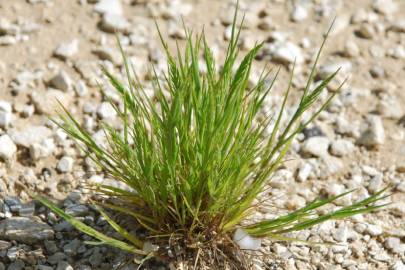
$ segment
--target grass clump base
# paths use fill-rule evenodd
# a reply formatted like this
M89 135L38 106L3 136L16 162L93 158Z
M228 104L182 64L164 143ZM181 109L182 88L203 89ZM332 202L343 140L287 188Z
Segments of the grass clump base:
M182 53L178 45L176 58L172 55L162 37L162 43L166 52L168 68L163 80L155 74L153 84L156 95L155 100L149 99L131 67L124 57L127 82L121 82L112 74L105 70L105 74L121 98L122 107L110 100L122 124L122 129L118 130L103 122L108 145L99 145L93 138L65 108L57 123L95 163L106 176L122 184L125 188L102 184L91 187L106 200L94 202L102 216L121 237L117 239L96 230L67 214L47 199L37 196L36 198L78 229L97 240L89 244L106 244L134 254L143 261L154 257L168 262L179 261L189 262L190 269L249 269L249 262L240 243L233 238L235 231L241 229L254 239L267 238L276 241L296 241L285 234L306 229L327 220L345 218L357 214L370 212L383 206L375 203L386 197L383 190L366 199L322 215L318 214L317 209L336 200L350 192L325 199L316 199L303 208L271 220L249 222L249 217L256 211L258 195L265 191L268 181L281 164L293 139L327 107L336 93L332 93L306 120L302 120L303 114L317 102L320 95L338 71L311 88L320 52L317 56L306 85L295 111L290 119L284 119L284 111L291 87L290 81L279 112L259 119L258 114L277 77L278 71L269 84L269 73L265 69L256 85L249 88L249 77L253 61L263 44L258 44L245 55L238 65L238 43L239 33L234 24L223 66L219 70L203 33L193 38L191 33L187 32L186 47ZM141 227L145 232L142 238L132 231Z

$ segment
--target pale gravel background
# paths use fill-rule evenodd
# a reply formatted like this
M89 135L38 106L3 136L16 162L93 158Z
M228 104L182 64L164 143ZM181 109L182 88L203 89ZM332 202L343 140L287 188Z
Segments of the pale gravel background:
M330 110L314 124L326 135L328 144L340 138L356 143L356 136L338 134L336 126L337 119L344 118L349 122L349 129L358 129L360 135L367 127L367 115L371 113L381 117L385 133L385 141L375 149L369 149L356 145L353 151L341 157L336 157L327 153L318 157L302 156L302 144L298 141L294 144L291 159L275 177L271 184L274 194L284 194L273 201L277 208L294 209L320 194L329 195L350 188L360 186L393 184L395 192L391 199L394 204L387 209L372 215L366 215L344 222L330 223L312 230L314 234L310 240L332 240L334 234L345 233L344 242L348 247L344 251L324 247L312 249L304 246L279 244L267 246L278 257L277 264L280 269L404 269L405 214L405 119L405 29L392 31L396 23L404 25L405 1L393 0L395 8L387 15L375 11L372 0L336 1L241 1L247 16L246 28L242 33L243 47L249 47L257 40L266 40L265 48L270 50L275 32L288 35L287 39L296 45L309 44L300 52L307 61L297 67L298 73L294 81L295 90L302 88L311 57L319 47L323 33L336 15L340 31L329 38L320 62L351 62L351 70L345 73L350 79ZM0 100L11 103L13 120L6 128L0 129L0 135L21 131L35 125L49 125L46 114L54 115L54 105L49 96L48 82L59 69L65 71L73 82L68 90L60 94L65 105L76 115L82 118L84 107L98 106L102 99L99 90L82 76L75 67L81 62L89 62L97 68L102 63L92 51L101 47L117 52L114 35L101 30L99 26L100 15L93 11L94 4L71 0L28 1L18 0L0 0L0 17L20 26L26 21L30 24L35 23L37 29L22 35L11 35L18 40L14 45L0 46ZM208 38L214 45L220 59L225 49L226 28L223 23L233 12L226 1L201 1L172 2L174 14L169 18L171 8L162 1L144 1L149 4L132 4L128 1L122 1L125 18L130 22L129 33L119 34L124 44L130 39L133 44L125 47L143 76L150 59L156 59L158 67L164 68L164 60L151 13L154 13L163 32L181 30L180 10L191 11L182 15L187 26L198 31L204 25ZM89 178L83 176L86 168L82 159L78 157L73 169L67 173L58 173L56 169L59 160L64 156L72 156L76 159L77 152L69 141L56 142L64 137L53 135L57 145L53 153L37 160L32 160L26 147L18 146L17 154L7 162L0 162L0 197L17 195L24 200L29 199L23 188L27 183L38 191L44 191L55 198L64 199L69 192L77 188L80 180ZM68 42L78 39L78 51L66 61L54 57L53 52L62 43ZM16 95L12 95L13 81L23 70L40 76L33 80ZM276 97L281 96L288 77L289 64L283 68L274 92ZM255 64L254 72L258 72L265 63L271 68L280 65L268 54ZM306 181L300 183L296 173L306 163L314 167ZM308 14L302 21L296 22L291 21L291 14L297 6L304 8ZM389 236L400 239L399 253L391 251L386 242ZM87 93L80 97L75 93L74 86L80 79L86 83ZM355 33L362 27L372 27L371 38L361 38ZM345 56L347 42L355 43L359 49L350 57ZM385 74L378 78L372 78L370 68L383 68ZM372 223L384 232L373 236L369 228ZM381 108L379 104L385 99L394 100L394 105ZM368 188L362 188L353 196L353 200L366 193ZM43 176L44 168L52 172L52 176L46 181ZM268 21L269 30L261 30L257 26ZM22 110L31 110L34 106L35 114L24 116ZM352 22L355 17L364 17L364 22ZM279 101L275 98L268 102L277 106ZM92 113L86 118L96 119L96 114ZM262 212L271 215L274 208ZM387 6L392 2L387 0L382 6ZM117 59L116 70L121 65ZM329 15L319 15L328 11Z

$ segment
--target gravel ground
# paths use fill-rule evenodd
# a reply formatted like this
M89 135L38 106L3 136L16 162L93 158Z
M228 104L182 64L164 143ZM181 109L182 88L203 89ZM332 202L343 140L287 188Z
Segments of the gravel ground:
M166 66L154 24L155 19L169 40L183 39L181 16L189 27L199 31L203 25L217 58L223 57L233 14L233 1L139 0L0 0L0 270L39 269L137 269L134 263L124 265L127 255L103 246L89 246L82 242L89 239L42 207L29 200L28 191L35 191L59 200L66 210L101 231L107 224L91 207L82 203L89 194L81 188L83 181L111 181L95 171L90 161L85 159L63 132L48 120L57 110L56 97L101 141L104 135L99 131L99 120L116 122L115 112L104 100L118 98L106 84L104 97L97 87L97 81L104 83L99 66L103 65L118 74L123 69L114 34L115 30L146 88L151 90L147 65L152 62L160 73ZM254 218L268 217L300 207L320 195L334 195L351 188L357 188L356 192L340 200L337 206L346 205L373 193L388 184L393 185L394 193L389 199L393 204L373 215L359 215L344 221L331 221L294 235L301 239L313 241L333 241L340 244L333 246L309 246L266 241L261 248L273 257L268 263L257 257L255 269L382 269L405 270L405 0L356 0L352 1L322 0L285 1L281 0L244 0L240 5L246 16L241 42L242 51L252 47L255 41L266 41L253 70L252 84L264 65L272 68L282 65L282 71L272 96L267 101L264 110L277 109L294 59L297 63L294 90L297 94L305 85L305 79L325 31L336 15L336 20L321 61L319 77L324 77L341 67L341 72L328 89L333 92L342 80L349 79L332 104L313 125L298 136L283 168L277 171L270 184L274 207L261 209ZM156 265L150 269L166 269Z

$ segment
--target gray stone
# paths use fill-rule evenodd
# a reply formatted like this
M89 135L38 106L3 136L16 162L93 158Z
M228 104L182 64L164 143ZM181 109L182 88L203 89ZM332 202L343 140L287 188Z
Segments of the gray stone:
M116 31L126 33L128 33L130 26L130 24L123 16L109 13L107 13L103 15L100 25L100 28L104 31L112 33L115 33Z
M53 254L57 252L58 250L58 248L55 241L51 240L45 240L44 243L45 248L48 254Z
M61 71L53 77L52 78L49 83L51 86L63 91L67 91L71 89L72 82L70 77L69 76L64 70Z
M94 6L94 10L99 13L103 14L108 13L112 14L121 15L123 14L122 4L121 4L120 0L101 0Z
M20 217L12 217L2 221L0 221L0 238L11 240L15 240L27 244L34 244L39 241L42 241L47 239L51 239L54 237L54 233L51 227L45 223L37 219L32 218Z
M307 155L319 157L324 157L328 155L329 139L326 137L319 136L315 136L315 137L308 138L308 139L304 141L303 145L301 146L301 150L302 154Z
M64 220L62 220L62 221L58 223L53 226L54 230L58 232L67 231L72 231L74 228L70 223Z
M361 145L372 148L372 147L376 147L379 145L384 144L385 140L385 132L381 118L381 117L374 115L370 115L368 118L369 127L363 132L357 142L360 146Z
M78 39L75 39L71 41L66 43L62 43L55 49L54 54L57 57L63 60L66 60L70 58L75 55L78 51L78 47L79 43Z
M85 216L89 213L89 209L87 206L79 204L75 204L70 206L65 209L66 213L76 217L81 216Z
M13 213L18 213L21 208L21 202L19 198L17 197L12 196L8 196L4 198L4 201L8 206Z
M16 246L13 246L7 250L7 254L6 255L9 260L13 261L17 258L19 250Z
M54 268L50 266L44 265L38 265L36 269L39 270L54 270Z
M70 157L66 156L63 156L59 161L56 168L60 173L67 173L72 171L74 163L74 159Z
M89 263L94 267L95 267L99 266L102 262L104 258L104 255L101 253L99 248L94 248L94 250L92 254L89 258Z
M52 265L56 265L61 262L65 260L67 258L67 254L66 256L63 252L58 252L52 255L47 258L47 262L51 264Z
M17 150L17 148L10 136L6 134L1 136L0 137L0 159L1 159L7 162L10 162L12 159Z
M25 265L25 263L21 260L19 259L14 262L13 262L8 266L7 270L20 270L24 269Z
M69 256L73 256L76 255L79 248L81 244L81 241L77 239L73 239L75 240L69 241L69 243L64 246L63 249L64 253Z
M6 241L0 240L0 252L4 250L10 249L9 248L13 245L11 243Z
M35 203L33 202L29 202L21 205L19 212L19 216L28 217L33 216L35 211Z
M344 156L348 155L352 153L354 149L354 145L351 141L343 139L339 139L332 142L330 150L331 154L335 155L336 156Z
M8 205L6 204L1 200L0 201L0 218L8 218L12 216L12 214ZM5 188L4 190L6 190Z
M45 139L51 136L52 135L52 131L48 128L44 126L29 126L20 131L15 130L11 130L9 133L13 141L18 145L29 148L32 144L43 141Z

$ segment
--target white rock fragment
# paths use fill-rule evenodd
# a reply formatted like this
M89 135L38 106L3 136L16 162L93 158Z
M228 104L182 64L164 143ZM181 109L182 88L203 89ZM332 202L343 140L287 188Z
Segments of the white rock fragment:
M16 44L18 40L17 39L16 37L8 35L3 35L5 36L0 36L0 45L3 46L7 46Z
M348 155L352 153L354 149L354 145L351 141L343 139L339 139L332 142L330 150L331 154L335 155L336 156L344 156Z
M70 92L65 92L55 89L48 89L44 94L40 94L36 92L31 93L31 98L37 112L47 114L54 114L60 107L58 101L62 103L64 107L69 107L69 106L73 99L73 94Z
M395 20L389 28L389 30L400 33L404 33L405 31L405 19L401 19L399 20Z
M390 270L405 270L405 265L400 261L398 261L394 263L390 268Z
M170 22L168 26L168 30L167 31L169 36L173 38L182 40L186 39L186 34L183 28L181 27L177 24L173 22Z
M302 5L295 5L295 6L293 9L291 16L291 20L294 22L299 22L304 20L308 17L308 13L307 8Z
M399 254L404 254L405 252L405 244L402 244L400 238L394 237L388 237L385 241L384 243L386 248L390 250L394 253Z
M367 39L372 39L375 35L376 34L373 25L367 23L363 23L360 27L357 33L360 37Z
M74 163L74 159L70 157L66 156L63 156L59 161L56 168L60 173L67 173L72 171Z
M58 73L53 77L51 79L49 82L50 85L55 88L63 91L67 91L70 90L72 83L72 82L68 74L64 71L61 71Z
M333 234L333 238L337 241L343 243L347 242L348 236L349 231L347 226L343 225L345 226L338 227L340 228L334 230Z
M122 5L120 0L100 0L94 7L94 11L95 11L98 13L103 14L108 13L118 15L122 15L123 13Z
M385 132L381 118L381 117L374 115L370 115L368 118L369 126L362 134L358 140L357 143L364 146L369 147L376 147L379 145L384 144L385 140Z
M112 33L115 33L116 31L126 33L128 32L130 27L130 23L123 16L110 13L105 13L107 14L104 14L101 21L100 28L104 31Z
M381 190L383 186L383 178L382 174L378 174L378 175L373 176L371 180L370 179L369 184L367 188L371 194L373 194Z
M1 101L0 99L0 128L6 128L11 124L12 118L12 107L10 103L6 101Z
M191 4L181 0L170 0L172 1L168 1L166 6L161 10L161 14L160 15L165 19L170 19L175 20L181 17L188 16L186 15L190 14L193 8Z
M78 47L79 43L78 39L75 39L71 41L66 43L62 43L56 48L53 55L63 60L69 59L70 58L75 55L78 51Z
M43 75L43 71L37 71L33 72L26 70L21 72L10 82L10 86L14 94L17 94L21 92L26 90L27 88L35 86L35 81L41 79Z
M305 61L302 51L300 47L291 42L288 42L284 43L277 44L272 54L272 60L280 62L286 64L294 63L295 60L296 64L301 64Z
M41 142L32 144L29 149L30 157L35 161L41 159L41 158L45 158L53 154L55 147L54 141L52 138L49 138L45 139Z
M337 17L336 18L330 33L331 37L332 36L336 35L342 32L348 27L350 22L350 17L348 16L342 15Z
M29 126L20 131L14 130L14 129L9 132L10 136L14 142L18 145L29 148L32 144L43 141L45 139L51 136L52 135L52 131L48 128L44 126Z
M326 156L322 156L322 165L320 171L320 177L326 178L330 176L338 173L341 172L344 167L344 165L343 161L339 158L333 156L327 155ZM345 197L348 198L348 197L349 196Z
M338 69L339 71L338 75L347 75L351 72L352 68L352 65L350 61L336 61L338 62L333 62L327 63L323 65L319 68L318 75L320 78L325 79L329 76L336 72Z
M121 65L123 60L122 57L122 56L117 50L107 47L99 47L101 48L94 49L92 52L99 57L100 60L107 60L111 62L115 65Z
M297 179L300 182L305 182L308 178L310 175L312 171L312 167L309 163L305 163L301 165L298 170Z
M77 96L81 97L85 96L88 92L87 86L86 85L84 81L80 80L75 84L75 85L74 89L77 95Z
M11 22L6 18L2 17L0 17L0 35L7 35L14 36L18 35L21 31L19 26L18 25Z
M344 50L344 52L343 52L346 57L355 57L359 56L360 52L360 50L358 46L355 41L349 40L345 43Z
M365 233L369 234L371 236L377 236L382 234L383 232L382 228L380 226L371 224L368 224L366 230L365 228Z
M233 238L233 239L238 245L241 249L250 250L259 250L261 245L261 239L257 239L250 236L242 229L238 228L235 232Z
M13 157L17 150L17 147L9 136L10 135L5 134L0 136L0 158L4 161L9 162Z
M267 31L274 29L275 25L272 19L268 16L265 17L260 19L259 23L258 24L258 28L262 30Z
M374 0L373 4L372 6L374 10L382 14L387 15L394 13L398 10L398 7L396 3L392 0Z
M86 61L80 60L75 62L74 67L76 70L86 82L89 86L97 86L97 80L100 74L100 69L98 63L95 61Z
M101 184L103 182L104 178L100 175L93 175L89 178L89 182L92 184Z
M305 155L310 155L318 157L324 157L328 155L328 149L330 141L327 137L319 136L313 136L315 137L311 137L304 141L304 142L301 148L301 152Z
M97 115L102 119L112 118L116 116L117 114L117 113L113 106L108 102L102 102L98 108L97 111Z

